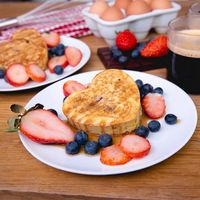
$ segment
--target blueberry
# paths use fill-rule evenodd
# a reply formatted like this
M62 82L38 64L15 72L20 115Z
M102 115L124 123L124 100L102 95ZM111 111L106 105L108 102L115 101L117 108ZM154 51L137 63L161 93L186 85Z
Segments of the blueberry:
M156 132L160 130L161 126L159 121L153 120L148 123L148 127L151 132Z
M5 71L1 69L0 70L0 79L3 79L5 75Z
M166 123L171 125L176 124L177 120L177 116L173 114L167 114L165 117L165 121Z
M114 46L111 46L110 50L112 53L116 50L118 50L118 47L116 45L112 45Z
M140 53L136 48L135 51L134 49L131 53L131 57L133 58L135 58L139 57Z
M72 155L76 154L80 151L80 147L76 141L71 141L73 142L69 142L66 146L66 151L68 154L72 154Z
M85 153L93 155L97 153L99 148L98 143L95 141L89 141L85 144L84 149Z
M48 111L49 111L56 115L57 117L58 115L58 114L56 110L54 109L48 109Z
M135 81L139 89L143 86L143 84L142 80L138 79Z
M65 54L65 50L63 49L56 49L56 55L59 56L63 56Z
M115 59L120 58L118 57L122 56L122 52L119 50L114 50L112 53L112 57Z
M63 103L67 98L68 96L65 96L63 99Z
M56 55L57 48L55 47L51 48L48 50L50 51L52 55Z
M124 56L121 56L118 58L118 62L123 65L124 63L125 65L128 61L128 57Z
M85 145L88 140L88 136L86 132L82 131L78 131L75 136L75 141L80 145Z
M153 93L157 93L163 95L163 89L160 87L158 87L154 89L153 92Z
M54 56L54 52L53 54L52 49L48 49L48 57L49 59L53 57Z
M54 71L57 75L61 75L62 74L64 70L62 66L60 65L56 65L54 69Z
M145 46L146 46L147 42L142 42L136 47L138 48L136 48L139 53Z
M149 134L149 129L146 127L142 125L140 126L135 130L135 134L142 137L146 138Z
M56 47L56 49L65 49L65 46L61 43L62 44L58 44Z
M106 147L112 145L112 139L111 135L105 133L101 135L100 135L98 139L98 142L99 146L104 147Z
M153 89L152 85L151 85L147 83L145 84L140 88L140 92L143 93L141 94L145 96L146 95L149 93L150 93L154 90Z

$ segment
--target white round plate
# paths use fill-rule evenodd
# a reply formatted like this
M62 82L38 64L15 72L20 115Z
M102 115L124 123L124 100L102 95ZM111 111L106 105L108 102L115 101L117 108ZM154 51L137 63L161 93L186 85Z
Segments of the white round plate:
M107 166L101 163L98 154L94 156L90 156L83 153L71 156L66 153L64 147L60 147L59 145L44 145L33 142L21 133L19 135L24 146L35 158L46 164L55 168L70 172L91 175L104 175L119 174L139 170L156 164L170 157L183 147L189 140L193 134L197 123L197 112L194 104L190 97L181 89L172 83L161 78L151 75L139 72L130 71L126 71L129 75L135 79L142 79L144 83L149 83L156 87L161 86L164 90L164 96L166 103L166 113L172 113L178 116L179 122L174 125L169 125L165 123L164 118L160 118L161 130L156 133L149 133L148 139L152 146L150 153L142 159L132 160L126 164L118 166ZM64 97L62 87L66 80L76 80L84 84L88 84L91 80L99 71L89 72L76 75L67 78L51 85L40 92L29 101L25 108L29 108L35 105L36 103L40 103L44 105L46 109L52 108L57 110L60 118L64 120L65 118L62 112L62 105Z
M63 74L59 75L52 73L47 69L46 72L47 77L46 80L40 83L32 81L30 81L26 84L22 86L16 87L13 86L8 83L3 79L0 79L0 92L7 92L18 91L35 88L38 87L53 83L66 77L74 73L80 69L86 64L90 57L91 52L88 46L80 40L65 36L61 36L61 43L62 43L66 46L70 46L77 47L82 53L82 59L79 64L75 67L73 67L69 65L65 68Z

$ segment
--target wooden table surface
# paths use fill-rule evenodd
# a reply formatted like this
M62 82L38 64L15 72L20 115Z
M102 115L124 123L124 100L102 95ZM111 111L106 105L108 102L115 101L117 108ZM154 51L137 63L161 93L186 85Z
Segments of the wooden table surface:
M42 163L30 155L25 149L19 139L18 134L14 133L5 133L1 131L0 136L0 200L21 199L53 199L60 200L67 199L71 200L80 199L142 199L167 199L200 199L200 122L198 119L198 124L195 132L190 141L177 153L173 156L159 164L141 171L119 175L111 176L89 176L70 173L58 170L50 167ZM13 103L24 105L36 94L43 88L26 91L0 94L0 130L7 128L6 121L12 114L9 110L10 105ZM96 54L97 48L102 47L106 45L103 40L92 36L81 38L81 40L88 44L92 52L91 60L77 73L95 70L104 68ZM0 3L0 17L6 17L18 15L35 6L35 4L29 3ZM146 72L165 78L167 73L164 69L160 69ZM200 95L190 95L196 105L199 115L200 111ZM188 6L195 1L179 1L183 6L182 13L186 13Z

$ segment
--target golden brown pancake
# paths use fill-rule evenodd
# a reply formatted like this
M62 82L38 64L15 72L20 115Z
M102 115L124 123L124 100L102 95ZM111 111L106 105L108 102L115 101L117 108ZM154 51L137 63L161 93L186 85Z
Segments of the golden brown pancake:
M96 75L93 79L89 87L81 91L77 91L72 94L64 101L63 106L63 112L68 119L72 126L76 127L78 129L83 130L89 133L97 134L106 133L114 135L120 135L126 132L132 131L139 126L140 122L141 115L141 111L140 96L138 88L134 80L126 73L120 70L114 69L110 69L102 72Z

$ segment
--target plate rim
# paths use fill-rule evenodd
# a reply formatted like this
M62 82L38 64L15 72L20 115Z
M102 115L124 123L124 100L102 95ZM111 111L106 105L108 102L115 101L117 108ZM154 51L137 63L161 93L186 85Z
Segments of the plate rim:
M43 81L45 82L37 83L36 85L28 86L24 85L24 86L17 87L13 86L10 88L4 89L0 88L0 92L5 92L5 93L21 91L30 90L36 88L43 87L47 85L52 84L66 78L71 75L73 74L85 66L89 60L91 56L91 50L88 45L84 42L78 39L64 35L62 35L60 36L61 40L64 39L71 39L69 40L77 42L84 46L87 50L87 56L85 58L84 62L81 66L77 67L74 67L73 70L72 70L65 75L59 78L59 74L58 77L56 80L50 80L47 82Z
M166 160L177 153L179 151L187 144L193 135L195 131L197 124L198 119L198 115L196 107L191 97L183 90L178 86L171 82L165 79L155 75L149 74L144 72L140 72L131 70L122 70L126 72L130 75L129 72L135 74L133 73L140 74L144 74L145 76L149 76L154 78L163 80L170 84L175 85L176 89L181 90L182 93L190 100L195 116L193 116L194 118L194 123L190 135L188 134L184 141L178 146L174 149L173 153L169 153L165 154L164 158L162 157L150 162L148 162L142 167L137 168L139 169L130 170L132 169L126 170L120 170L120 172L116 171L115 171L111 173L110 171L106 172L89 172L81 170L73 169L65 167L60 166L56 164L50 163L39 156L35 153L30 150L29 146L26 142L26 140L30 140L19 131L18 132L19 137L25 149L35 158L41 162L53 168L67 172L79 174L84 175L101 176L114 175L127 173L134 172L145 169L157 164L161 163L161 162ZM52 84L62 84L58 82L63 82L67 80L67 79L71 79L75 76L81 76L86 74L89 76L95 76L95 75L104 70L96 70L94 71L84 72L76 74L71 76L65 77L65 78L54 83ZM51 87L51 85L38 92L35 96L31 97L33 98L43 92L46 88ZM32 99L30 99L28 103L25 106L25 108L28 108L30 104ZM106 166L109 167L119 167L117 166Z

